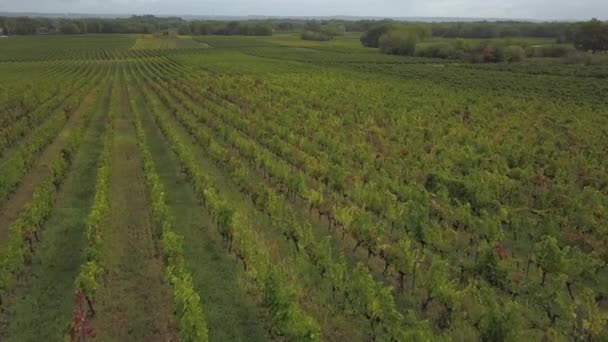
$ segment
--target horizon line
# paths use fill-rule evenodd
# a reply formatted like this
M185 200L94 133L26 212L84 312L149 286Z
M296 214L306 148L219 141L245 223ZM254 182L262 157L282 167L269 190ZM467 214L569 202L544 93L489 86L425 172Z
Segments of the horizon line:
M198 17L207 18L242 18L275 19L313 19L320 18L354 20L377 20L390 19L394 20L423 19L431 20L436 19L443 21L488 21L492 22L501 21L526 22L562 22L585 21L590 20L593 18L583 19L559 19L553 18L549 19L531 18L487 17L439 16L389 16L367 15L346 15L342 14L324 15L279 15L257 14L241 14L237 15L231 14L170 14L148 13L105 13L83 12L42 12L20 11L0 11L0 16L12 16L53 17L86 16L93 18L96 17L111 17L116 18L136 16L144 16L148 15L158 17L194 18Z

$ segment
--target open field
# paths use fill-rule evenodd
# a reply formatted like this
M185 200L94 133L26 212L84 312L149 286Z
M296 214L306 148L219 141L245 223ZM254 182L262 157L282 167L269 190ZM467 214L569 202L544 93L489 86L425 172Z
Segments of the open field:
M532 58L520 63L473 64L460 61L386 55L361 45L357 35L348 35L326 42L304 41L294 34L263 37L116 35L10 37L0 40L0 341L144 341L608 341L608 65L567 65L556 59ZM528 44L552 44L545 39L528 39Z

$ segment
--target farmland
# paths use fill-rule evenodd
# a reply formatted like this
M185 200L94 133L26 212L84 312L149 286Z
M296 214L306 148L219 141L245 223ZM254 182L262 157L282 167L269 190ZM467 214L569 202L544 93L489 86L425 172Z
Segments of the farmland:
M531 58L519 63L472 64L463 61L389 55L362 46L357 35L348 34L326 42L303 41L294 33L260 37L230 36L165 36L142 34L95 34L87 35L9 37L0 42L0 341L58 341L66 339L121 341L607 341L608 332L608 65L569 65L555 59ZM549 43L540 38L529 44Z

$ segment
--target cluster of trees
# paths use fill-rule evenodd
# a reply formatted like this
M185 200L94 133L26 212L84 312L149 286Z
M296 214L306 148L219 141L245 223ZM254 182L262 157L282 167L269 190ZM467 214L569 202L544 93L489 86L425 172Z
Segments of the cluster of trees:
M369 47L375 47L379 48L381 52L389 54L406 55L414 55L416 48L416 44L421 41L430 38L432 32L428 26L413 24L402 24L386 23L374 27L363 34L360 39L363 45Z
M590 21L576 24L571 27L565 40L572 42L576 47L578 49L586 51L592 51L593 53L601 51L608 51L608 22L603 22L594 18Z
M475 43L462 39L420 44L416 47L415 56L431 58L454 59L458 59L467 60L473 62L519 62L530 56L543 57L562 57L569 49L558 47L550 45L548 50L543 47L530 47L525 44L512 44L509 40L501 41L494 41L486 40Z
M565 35L569 28L570 24L563 22L548 22L538 23L510 21L501 21L495 22L483 21L481 22L458 22L436 23L430 24L435 36L450 38L496 38L519 37L534 37L557 38Z
M273 34L274 28L272 24L266 21L232 21L228 22L218 21L190 21L179 26L178 33L184 35L237 35L260 36L267 36Z
M432 37L432 32L433 25L385 23L374 26L362 34L361 41L364 46L379 48L382 53L423 57L468 60L474 62L518 62L528 57L566 57L576 52L574 47L580 50L593 52L608 51L608 23L594 19L587 22L572 24L566 27L564 35L557 41L565 41L573 44L533 45L521 39L517 40L510 39L484 40L480 42L473 42L465 39L443 40L432 42L419 43ZM496 23L496 27L501 27L502 23Z
M346 27L338 23L326 23L318 21L308 21L305 26L303 32L300 37L304 40L310 40L325 41L333 39L335 36L339 36L344 35L346 31Z
M13 35L24 35L53 33L70 34L103 33L153 33L180 27L185 21L180 18L174 17L157 17L148 15L142 16L134 16L127 18L114 18L110 19L100 18L89 18L73 19L59 18L29 17L0 17L0 27L3 27L6 34Z

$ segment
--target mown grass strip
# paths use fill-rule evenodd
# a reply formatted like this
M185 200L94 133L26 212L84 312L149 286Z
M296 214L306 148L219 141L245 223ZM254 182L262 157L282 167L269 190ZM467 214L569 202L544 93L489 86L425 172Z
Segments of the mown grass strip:
M80 272L76 279L76 307L69 331L72 340L85 339L92 334L92 328L89 324L91 319L95 314L94 304L95 297L103 270L103 266L101 261L103 249L103 229L108 220L109 206L110 202L109 193L109 182L111 169L113 138L113 120L117 107L118 86L114 85L112 93L110 110L106 119L104 145L99 161L95 190L95 196L91 210L86 222L86 233L87 245L86 249L87 261L82 267Z

